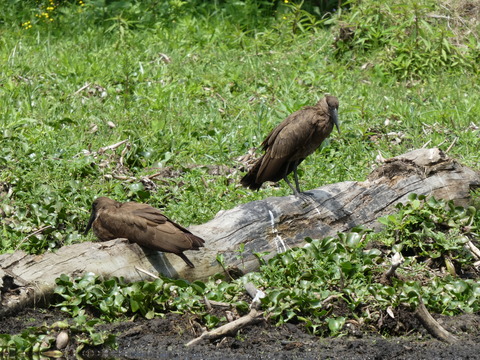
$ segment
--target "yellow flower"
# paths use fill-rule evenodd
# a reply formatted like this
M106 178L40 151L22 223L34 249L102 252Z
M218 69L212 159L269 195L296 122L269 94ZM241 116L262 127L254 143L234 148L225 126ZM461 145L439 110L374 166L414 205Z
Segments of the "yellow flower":
M284 3L289 3L289 0L284 0Z

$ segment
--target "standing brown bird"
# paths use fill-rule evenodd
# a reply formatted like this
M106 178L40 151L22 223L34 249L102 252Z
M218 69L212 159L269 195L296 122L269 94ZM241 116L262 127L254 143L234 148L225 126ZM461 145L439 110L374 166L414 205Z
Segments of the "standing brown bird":
M298 196L301 191L298 181L297 167L307 156L314 152L331 133L335 124L340 134L338 119L338 109L339 103L336 97L328 95L320 100L315 106L308 106L291 114L270 133L261 145L265 153L241 180L241 185L257 191L266 180L276 182L284 179L293 191L294 195ZM293 187L287 177L293 170L296 188Z
M96 237L103 241L119 238L125 238L143 247L159 251L173 253L179 256L186 262L188 266L193 268L194 264L183 254L183 251L190 250L199 250L199 248L204 246L204 240L192 234L186 229L170 220L158 210L146 204L131 202L121 203L105 197L99 197L93 203L91 216L84 234L86 235L91 227Z

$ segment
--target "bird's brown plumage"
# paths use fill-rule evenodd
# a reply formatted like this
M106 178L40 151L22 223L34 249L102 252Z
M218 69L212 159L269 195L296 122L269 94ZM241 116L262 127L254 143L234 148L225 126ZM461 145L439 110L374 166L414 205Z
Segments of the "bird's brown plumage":
M164 252L168 252L173 253L181 257L190 267L194 267L193 263L183 254L183 251L190 250L199 250L199 248L204 246L204 240L199 237L192 234L186 229L170 220L158 210L146 204L131 202L121 203L105 197L99 197L93 202L91 216L85 232L86 235L91 227L96 237L103 241L119 238L126 238L135 243L143 247Z
M298 182L297 167L307 156L314 152L331 133L335 124L340 133L337 115L339 103L337 98L333 96L325 96L314 106L308 106L291 114L268 135L261 145L265 153L242 179L240 184L253 190L258 190L264 182L269 181L275 182L284 179L296 195L301 192ZM290 172L294 172L296 189L292 186L287 177Z

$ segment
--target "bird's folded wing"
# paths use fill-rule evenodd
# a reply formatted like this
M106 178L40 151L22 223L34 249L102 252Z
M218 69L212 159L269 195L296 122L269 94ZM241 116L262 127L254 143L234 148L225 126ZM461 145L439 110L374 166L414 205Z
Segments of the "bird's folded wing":
M113 211L103 212L102 215L101 222L103 227L104 227L114 234L119 237L131 238L134 232L139 231L137 230L144 231L147 229L148 220L142 217L127 212Z
M168 221L168 218L165 216L158 210L148 205L131 211L132 216L136 216L158 224L162 224Z
M151 214L143 212L139 215L135 215L133 212L127 213L117 212L103 218L104 223L114 233L119 237L124 237L137 244L152 249L176 253L191 248L192 242L183 231L179 229L173 224L167 221L165 217L163 222L159 224L158 222L149 220Z
M306 121L309 119L303 118L304 121L293 121L283 128L277 133L275 139L270 140L271 146L269 153L272 158L281 158L288 157L292 155L309 143L314 132L314 127L311 121Z
M183 232L190 233L189 231L180 225L172 221L164 215L157 209L145 204L141 204L144 206L138 206L134 209L131 209L131 214L140 217L149 221L157 225L168 223L170 223L175 227ZM138 203L134 205L139 205Z
M192 240L190 240L187 234L177 228L171 223L167 221L167 223L160 225L156 226L154 230L154 240L148 239L148 241L151 241L151 245L155 246L155 245L162 249L162 251L172 252L176 253L180 251L188 250L192 248Z

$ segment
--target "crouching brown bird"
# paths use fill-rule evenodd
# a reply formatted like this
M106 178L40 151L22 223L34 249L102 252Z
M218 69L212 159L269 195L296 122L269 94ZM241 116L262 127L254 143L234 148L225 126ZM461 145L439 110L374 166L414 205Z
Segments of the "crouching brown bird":
M264 182L269 181L276 182L284 179L297 197L301 192L298 180L297 167L308 155L312 154L331 133L335 124L339 133L338 112L339 103L336 97L328 95L320 100L315 106L305 107L291 114L268 135L261 145L265 153L253 166L241 180L242 185L253 190L258 190ZM295 189L287 177L292 172L294 173Z
M106 197L99 197L93 202L91 215L84 234L86 235L91 227L96 237L102 241L112 240L118 238L125 238L143 247L154 250L165 252L174 253L183 259L189 267L193 268L194 264L183 254L183 251L190 250L199 250L199 248L204 246L204 240L199 237L192 234L186 229L170 220L158 210L146 204L131 202L121 203Z

